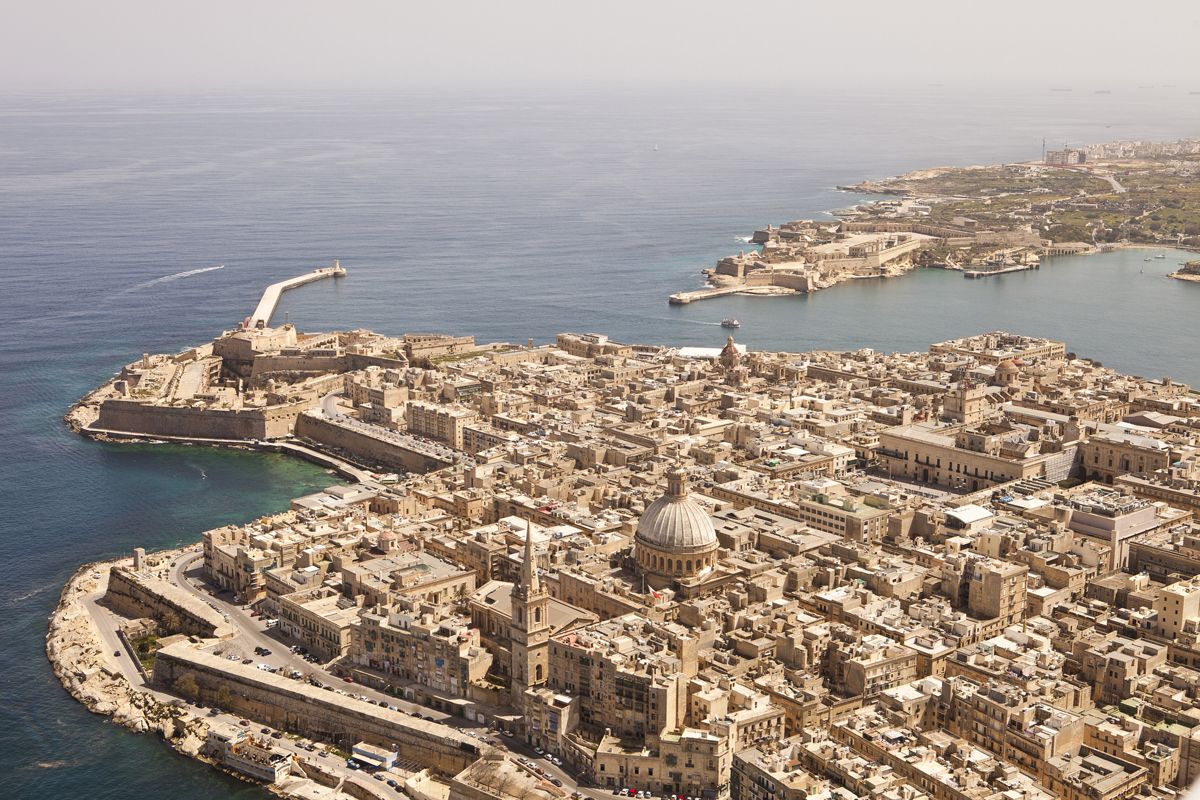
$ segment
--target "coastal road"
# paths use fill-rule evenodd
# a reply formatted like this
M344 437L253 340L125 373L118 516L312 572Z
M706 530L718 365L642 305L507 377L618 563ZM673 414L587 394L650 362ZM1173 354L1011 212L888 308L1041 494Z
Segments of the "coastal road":
M104 659L111 666L117 669L134 689L142 690L146 688L145 682L133 659L137 657L127 650L117 633L117 629L123 619L98 603L104 593L98 593L85 598L83 602L88 613L94 621L104 647Z
M200 575L203 553L197 552L180 557L170 569L169 580L203 601L227 615L230 624L239 632L229 643L228 647L237 651L240 658L251 658L254 662L282 668L286 671L297 670L342 694L368 699L410 714L424 717L461 730L487 743L525 758L552 778L562 781L562 787L568 794L576 790L583 796L597 799L609 796L610 792L592 787L580 786L575 776L541 756L514 737L505 737L489 730L482 724L407 701L356 683L349 683L328 671L323 665L310 663L288 649L289 645L259 618L254 617L240 606L211 593ZM272 652L268 657L254 654L254 647L264 647Z
M261 619L253 617L240 606L213 596L199 581L200 563L204 555L197 544L177 556L173 562L165 562L155 572L225 615L238 632L227 644L238 651L238 661L246 658L290 671L295 669L339 693L373 700L379 704L455 727L480 740L507 752L514 759L524 758L531 766L526 769L540 768L548 781L558 778L564 791L599 800L609 795L609 791L579 785L575 777L514 737L506 737L477 723L388 695L358 684L348 683L328 671L323 665L313 664L290 652L287 645L274 636ZM150 694L162 702L184 702L173 695L146 686L132 656L121 642L116 629L124 619L99 603L103 590L86 597L82 601L98 632L105 662L120 672L134 690ZM369 787L370 791L383 798L405 797L398 789L387 785L389 779L404 784L403 763L399 772L388 773L379 781L371 773L349 769L344 760L318 742L286 736L271 740L273 744L348 781ZM190 713L268 736L275 731L262 734L262 724L227 712L215 715L201 707L185 705ZM272 651L270 656L254 655L254 647L264 647ZM326 788L330 797L343 797Z
M321 683L333 686L335 691L381 702L411 714L417 714L454 727L483 729L482 725L395 697L358 684L347 683L341 678L328 671L323 665L307 661L301 656L290 651L288 643L266 626L264 619L254 617L241 606L224 600L206 590L199 573L203 553L194 553L179 559L171 570L170 580L199 599L227 615L229 622L239 633L228 641L224 649L239 654L239 660L247 658L289 671L296 670L307 676L311 675ZM255 647L267 648L272 653L267 656L255 655Z

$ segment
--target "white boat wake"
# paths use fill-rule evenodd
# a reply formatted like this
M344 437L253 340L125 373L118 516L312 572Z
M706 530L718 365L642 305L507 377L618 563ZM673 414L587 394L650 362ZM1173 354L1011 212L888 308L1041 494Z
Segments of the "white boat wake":
M225 265L200 268L181 272L157 278L141 283L135 285L127 289L122 293L126 294L146 289L159 284L170 282L199 274L223 269Z

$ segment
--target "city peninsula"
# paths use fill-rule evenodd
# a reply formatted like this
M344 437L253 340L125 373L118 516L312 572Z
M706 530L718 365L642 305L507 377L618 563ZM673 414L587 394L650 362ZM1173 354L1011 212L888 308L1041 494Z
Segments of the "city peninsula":
M943 167L837 188L853 193L883 195L887 198L832 212L841 219L799 220L755 231L749 241L759 249L723 258L705 271L706 287L672 294L668 302L678 305L731 294L779 295L815 292L849 280L895 277L920 267L952 270L974 279L1039 268L1045 256L1087 254L1124 246L1200 249L1200 140L1191 139L1172 142L1125 141L1045 152L1041 161L978 167ZM1200 280L1200 262L1190 262L1169 276L1188 281Z
M998 331L932 344L926 352L751 352L731 338L719 349L617 343L600 333L560 333L552 344L479 344L469 335L302 332L292 324L270 325L278 294L293 284L346 274L337 266L273 286L253 315L204 346L139 358L72 408L66 419L81 434L112 441L163 441L277 450L329 466L345 480L292 502L289 511L207 531L197 545L84 566L70 581L51 620L46 651L63 685L93 711L289 797L435 800L622 796L754 800L1095 800L1173 798L1200 775L1200 449L1200 394L1175 381L1124 376L1049 340ZM1068 173L1091 192L1099 176Z

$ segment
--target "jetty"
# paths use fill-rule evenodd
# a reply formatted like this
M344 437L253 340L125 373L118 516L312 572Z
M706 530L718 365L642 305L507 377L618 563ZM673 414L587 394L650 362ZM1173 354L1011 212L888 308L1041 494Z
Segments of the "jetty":
M793 289L775 286L757 286L735 285L734 286L712 287L691 291L678 292L669 296L668 301L670 305L685 305L696 301L734 294L749 295L788 295L797 293Z
M1040 269L1040 263L1036 262L1025 264L1018 264L987 268L975 269L962 268L964 278L969 279L975 279L1017 272Z
M340 262L336 259L331 267L319 268L299 276L272 284L265 289L261 298L252 315L243 320L243 328L263 328L267 327L275 311L283 292L306 284L327 278L337 278L344 277L347 273L346 269L340 266Z

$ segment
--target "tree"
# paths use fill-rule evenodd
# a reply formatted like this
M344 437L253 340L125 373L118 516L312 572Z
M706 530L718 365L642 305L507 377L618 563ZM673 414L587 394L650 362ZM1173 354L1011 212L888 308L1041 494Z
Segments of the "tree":
M173 685L174 692L194 701L199 695L199 687L194 677L191 673L185 673L176 679Z
M218 707L228 708L231 704L232 700L232 696L227 687L222 686L218 691L216 697L216 703Z

